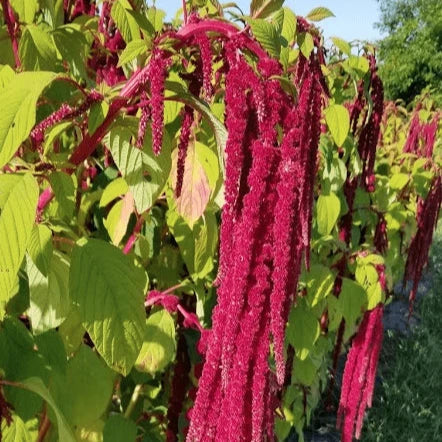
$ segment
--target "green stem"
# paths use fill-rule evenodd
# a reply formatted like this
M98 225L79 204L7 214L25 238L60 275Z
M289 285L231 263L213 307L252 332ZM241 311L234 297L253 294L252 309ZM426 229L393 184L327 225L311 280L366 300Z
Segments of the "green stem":
M134 389L128 405L124 414L124 417L129 418L134 409L136 404L143 389L143 384L137 384Z

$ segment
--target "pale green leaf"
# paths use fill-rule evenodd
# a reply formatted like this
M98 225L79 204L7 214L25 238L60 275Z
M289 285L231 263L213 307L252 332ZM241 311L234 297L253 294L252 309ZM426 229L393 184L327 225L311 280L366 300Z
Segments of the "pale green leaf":
M49 178L55 197L55 199L58 204L58 216L71 221L75 207L75 201L76 185L72 176L64 172L53 172Z
M34 226L28 246L28 252L32 260L39 270L45 277L49 274L50 262L52 258L53 247L52 242L52 232L48 227L42 224L38 224Z
M338 299L338 307L348 325L356 322L357 318L361 316L362 312L361 310L367 299L367 295L365 289L358 283L347 278L342 278L342 285L341 292Z
M30 23L25 29L19 42L19 53L20 59L25 70L33 71L46 70L50 71L55 70L55 66L57 59L56 47L53 39L49 32L42 27Z
M317 217L318 231L320 234L325 236L331 233L339 217L341 204L339 198L333 193L326 195L320 195L317 201Z
M140 30L139 26L137 22L134 18L128 11L132 10L129 0L116 0L113 4L111 11L111 17L115 22L122 36L126 43L128 43L133 40L140 38Z
M17 275L23 260L30 238L35 219L38 197L38 186L34 178L30 174L26 174L22 178L14 187L10 192L0 216L0 318L5 303L10 299L16 280Z
M298 34L297 40L300 50L304 57L308 59L310 55L314 48L314 43L313 38L311 34L307 32L306 32Z
M71 304L69 296L69 259L58 251L53 253L49 268L49 273L48 278L44 276L30 259L27 260L27 272L29 280L30 300L30 307L28 311L34 334L39 334L51 329L58 327L65 319L68 315Z
M197 220L202 216L206 208L210 198L210 190L208 177L196 153L196 143L193 139L189 144L187 151L181 194L178 198L174 190L174 195L176 203L176 210L188 223L192 227ZM176 167L172 167L172 178L173 188L175 191L176 183ZM173 164L176 165L177 151L174 151L174 159Z
M309 354L320 334L320 329L319 322L311 310L307 309L302 305L299 305L292 309L289 318L287 329L287 338L290 344L295 348L296 356L301 360L305 360Z
M337 104L332 104L325 109L325 116L326 122L335 143L339 147L343 145L346 139L349 132L350 126L350 119L348 110L344 106Z
M160 309L149 316L146 322L146 325L143 344L135 364L136 370L153 374L164 369L174 358L176 350L175 331L175 324L173 319L169 312L164 309Z
M17 13L20 20L20 22L28 23L32 23L35 15L39 8L38 1L36 0L10 0L10 4L15 12Z
M114 205L103 222L105 227L108 232L113 244L118 246L126 233L130 217L134 210L134 202L132 194L129 191L124 197Z
M351 53L351 48L350 44L346 41L338 37L331 37L331 39L336 47L343 53L347 55L350 55Z
M70 295L74 303L78 307L83 326L88 332L97 349L109 366L118 372L127 375L132 367L139 353L144 338L145 324L144 296L146 285L146 273L135 266L129 257L123 254L121 250L110 244L96 239L82 239L77 244L72 253L70 277Z
M103 431L103 437L105 442L120 442L124 440L131 441L135 441L137 433L137 426L134 421L126 418L120 414L112 414L106 421Z
M165 17L166 17L166 13L164 11L153 6L153 7L148 8L147 15L149 21L152 25L155 31L156 32L160 32L163 26L163 22Z
M328 8L324 7L317 7L313 9L306 15L306 19L312 21L320 21L326 18L331 17L335 17L335 16Z
M281 35L285 40L287 44L289 44L294 41L296 33L297 24L297 20L295 14L288 8L283 8L283 22L281 31Z
M139 38L129 42L126 47L120 55L119 58L118 66L121 66L132 61L133 59L142 54L147 52L148 46L147 48L146 40L140 39Z
M8 426L5 419L2 419L1 427L2 441L5 442L34 442L35 439L33 439L31 434L27 428L25 423L17 414L13 414L12 417L13 419L11 425Z
M402 190L407 184L410 178L408 174L402 173L396 173L391 176L390 181L390 187L394 190Z
M305 274L304 279L306 284L307 290L307 295L306 300L310 306L314 307L316 305L330 293L332 289L334 284L335 276L331 270L324 266L319 264L315 264L311 266L310 271Z
M248 21L254 36L262 46L271 55L279 59L280 47L280 41L278 31L275 25L266 21L262 19L250 19Z
M9 84L7 88L0 90L0 103L2 103L2 110L0 114L0 167L3 167L13 156L22 143L28 136L35 122L36 108L36 104L39 97L44 88L55 78L55 74L50 72L25 72L15 76L13 81Z
M104 190L99 203L100 207L105 207L111 202L117 198L126 194L129 188L124 178L119 177L108 184Z
M250 7L250 15L256 19L260 18L262 19L267 17L282 7L284 0L252 0Z

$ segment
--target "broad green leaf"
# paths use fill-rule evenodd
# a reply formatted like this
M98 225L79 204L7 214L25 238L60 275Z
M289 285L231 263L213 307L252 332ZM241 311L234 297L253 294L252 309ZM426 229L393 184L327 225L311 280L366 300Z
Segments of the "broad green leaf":
M131 441L135 441L137 433L137 427L135 423L131 420L126 418L120 414L113 414L107 419L103 430L103 438L104 442L120 442L124 440Z
M214 214L209 212L192 227L192 230L171 204L166 216L168 226L175 240L178 244L181 254L190 274L193 279L202 279L210 273L214 266L214 256L216 251L218 235L217 222Z
M9 65L5 65L5 66L0 67L0 92L5 87L13 80L15 76L15 72L14 71Z
M117 198L126 194L129 188L124 178L119 177L108 184L104 190L99 203L100 207L105 207L111 202Z
M375 308L379 303L383 301L382 290L381 286L379 282L376 283L367 288L367 300L368 298L367 310L371 310Z
M307 309L302 305L299 305L292 309L289 318L287 329L287 338L289 343L295 348L296 356L301 360L305 360L309 354L320 334L320 329L319 322L311 310Z
M250 8L250 15L256 19L260 18L262 19L267 17L282 7L284 0L252 0Z
M33 22L35 15L39 8L38 1L36 0L10 0L10 4L15 12L18 14L20 21L28 24Z
M148 8L147 12L147 16L149 21L152 25L155 31L156 32L160 32L163 26L163 22L165 17L166 17L166 13L164 11L153 6L153 7Z
M311 358L307 357L303 360L297 357L296 357L293 364L292 383L297 383L297 382L301 383L306 386L311 386L313 383L317 374L317 369Z
M123 375L127 375L132 367L138 355L143 342L145 327L144 292L146 287L146 273L135 266L129 257L124 255L121 250L110 244L96 239L83 239L78 242L72 253L70 277L70 297L78 308L83 325L88 332L97 349L109 366Z
M308 32L306 32L298 34L297 39L300 50L304 57L308 59L310 55L314 48L314 43L312 35Z
M23 260L30 238L35 219L38 197L38 186L34 178L30 174L26 174L22 178L14 187L10 192L0 216L0 317L2 317L5 303L10 299L16 280L17 275Z
M71 221L75 207L75 199L76 185L73 176L63 172L53 172L49 178L55 197L55 199L58 204L58 216Z
M12 189L22 180L23 176L22 174L15 173L13 174L0 174L0 210L2 210L5 204Z
M333 104L325 109L325 117L327 125L334 140L337 146L342 146L346 139L349 132L350 127L350 123L349 112L343 105Z
M312 10L306 15L306 19L310 20L311 21L320 21L326 18L331 17L335 17L335 16L328 8L324 7L317 7Z
M126 43L128 43L133 40L140 38L140 30L139 26L137 22L134 18L128 11L132 10L129 0L118 0L113 3L111 11L111 17L115 22L122 36Z
M69 360L66 371L66 377L63 383L63 392L58 400L62 405L69 422L75 426L81 427L89 425L98 420L105 411L111 399L113 388L114 373L109 368L92 349L83 344L73 358Z
M396 173L391 176L390 181L390 187L395 190L401 190L405 187L408 182L410 178L408 174L402 173Z
M77 309L71 308L66 320L62 323L58 329L58 333L62 340L67 354L69 355L76 352L81 344L85 333L85 329L83 328L81 318L79 313Z
M69 296L69 262L68 258L57 251L52 256L50 263L48 277L44 276L30 259L27 260L27 272L29 280L30 300L30 307L28 312L34 333L42 333L48 330L58 327L65 319L68 315L71 303Z
M135 366L139 371L146 372L152 374L163 370L174 358L176 350L175 331L175 324L173 319L169 312L164 309L160 309L151 314L146 321L146 325L143 345L136 361Z
M258 41L269 54L279 59L280 47L280 42L278 32L276 26L262 19L248 19L253 34Z
M77 78L86 80L88 78L86 68L89 45L80 25L73 24L60 26L52 33L55 45L60 53L62 59L67 62L73 75Z
M16 414L11 415L13 419L10 426L8 426L5 419L2 419L1 429L2 439L3 442L32 442L36 440L32 438L31 433L26 426L25 422Z
M342 65L347 71L356 71L359 75L363 75L368 72L369 68L369 64L367 58L360 56L355 56L351 55L348 59L343 62Z
M350 55L351 53L351 48L350 44L346 41L338 37L331 37L331 39L336 47L343 53L347 55Z
M131 145L130 141L133 133L127 128L120 127L115 127L108 135L107 140L115 163L125 179L134 198L136 208L139 213L143 213L153 205L164 188L166 182L169 174L171 165L170 152L170 140L165 132L164 136L162 150L160 155L155 156L152 151L150 142L151 138L151 134L150 130L146 131L145 142L144 141L143 151ZM144 177L148 174L149 180Z
M24 70L35 71L45 70L54 71L57 59L56 48L52 36L43 27L32 24L25 27L25 29L19 42L19 54Z
M40 0L40 3L45 21L50 24L53 29L55 29L59 26L63 25L64 21L64 0Z
M42 224L37 224L33 228L28 246L28 252L32 260L39 270L44 276L48 276L53 251L52 238L52 232L48 227Z
M55 74L50 72L25 72L15 76L12 82L7 88L0 90L0 103L2 103L2 110L0 114L0 167L3 167L13 156L22 143L28 136L35 122L36 108L36 104L39 97L44 88L55 78Z
M75 439L69 426L64 415L60 411L47 388L44 384L40 378L32 377L20 382L20 386L41 396L48 404L52 409L56 417L59 439L60 441L67 442L75 442Z
M181 194L177 199L174 191L174 197L176 204L176 210L188 223L191 228L195 223L203 214L206 208L210 198L210 193L209 181L205 170L196 153L196 144L195 140L191 140L187 150ZM176 186L176 166L177 151L175 150L173 154L172 182L174 190Z
M342 278L342 285L341 292L338 299L338 306L345 320L348 324L352 324L356 322L357 318L361 316L362 312L361 310L367 299L367 295L365 289L358 283L347 278Z
M102 124L106 117L109 109L109 104L105 101L100 101L102 102L94 103L91 108L89 115L88 123L88 127L89 133L94 133L98 127Z
M120 55L119 58L118 66L121 66L132 61L133 59L142 54L147 52L148 47L146 41L138 38L129 42L126 47Z
M330 234L334 227L338 219L340 212L341 206L339 198L333 193L326 195L320 195L317 201L317 217L318 231L321 235L325 236Z
M281 35L285 40L288 45L295 40L295 37L297 25L297 20L295 14L288 8L283 8L283 22L281 30Z
M314 264L316 265L312 265L309 272L305 274L304 279L306 284L307 290L307 295L306 300L311 307L314 307L316 305L330 293L332 289L334 284L335 276L331 270L324 266L319 264Z
M126 233L130 217L134 210L134 202L132 194L128 192L123 199L119 201L113 206L108 215L103 221L104 224L114 245L119 245L121 241Z

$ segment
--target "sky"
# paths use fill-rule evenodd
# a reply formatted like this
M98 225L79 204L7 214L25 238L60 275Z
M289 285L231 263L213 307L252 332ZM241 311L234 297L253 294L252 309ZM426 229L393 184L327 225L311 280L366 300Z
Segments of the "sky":
M344 39L348 41L359 40L363 40L374 41L382 37L378 30L374 28L373 24L379 20L379 9L377 0L286 0L284 6L290 7L297 15L306 15L312 9L319 6L323 6L329 9L334 13L335 17L328 18L318 23L318 26L323 29L325 38L336 36ZM174 15L175 11L181 6L181 0L155 0L156 6L166 11L169 17ZM235 0L239 7L240 6L244 13L249 13L250 0ZM220 2L224 3L228 0Z

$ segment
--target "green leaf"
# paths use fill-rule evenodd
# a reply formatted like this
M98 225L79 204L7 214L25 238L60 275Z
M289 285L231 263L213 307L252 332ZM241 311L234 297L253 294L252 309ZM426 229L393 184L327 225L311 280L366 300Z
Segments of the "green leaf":
M63 383L63 391L59 401L62 405L69 422L78 427L89 425L98 420L105 411L111 399L113 388L114 373L104 363L92 349L83 344L73 358L69 360L66 371L66 377Z
M195 223L204 213L210 198L210 192L209 181L205 170L196 153L196 144L195 140L191 140L188 146L181 193L177 199L174 191L173 196L176 203L176 210L188 223L191 228ZM174 190L176 186L176 175L177 151L175 150L173 154L172 182Z
M295 14L288 8L283 8L283 22L280 36L284 38L287 45L294 41L296 36L297 20Z
M33 377L22 381L19 385L26 389L35 393L42 397L48 404L54 412L56 417L58 430L59 440L65 442L75 442L75 439L69 426L64 415L60 411L48 390L40 378Z
M1 431L2 437L2 442L32 442L36 439L33 439L31 434L28 430L25 423L17 414L13 414L13 418L12 422L10 426L8 426L5 419L2 419Z
M342 65L348 72L355 71L361 76L368 72L369 68L369 63L367 59L367 58L360 56L355 56L351 55L348 59L343 62Z
M338 307L342 314L345 320L349 324L354 324L361 315L362 314L361 310L367 299L367 295L365 289L358 283L347 278L342 278L342 285L341 292L338 299Z
M164 18L166 17L166 13L164 11L153 6L153 7L148 8L147 12L147 16L149 21L152 25L155 31L155 32L159 32L162 31Z
M317 201L317 215L318 231L321 235L325 236L330 234L334 227L338 219L340 212L341 205L338 197L333 193L326 195L320 195Z
M30 300L30 306L28 314L30 318L33 330L35 334L44 332L57 327L64 321L68 314L71 305L69 295L69 262L68 258L57 251L52 256L50 263L48 277L44 276L30 259L27 260L27 271L29 280Z
M160 309L149 316L146 322L146 325L143 344L135 364L136 370L153 374L164 369L174 358L176 350L175 331L175 324L172 317L168 311L164 309Z
M317 373L317 369L311 358L307 357L303 360L297 357L294 362L293 366L292 383L301 383L306 386L310 386L314 383Z
M137 427L135 423L131 420L126 418L120 414L113 414L107 419L103 430L103 440L106 442L120 442L124 440L129 441L135 441L137 433Z
M63 172L54 172L50 175L49 180L58 205L58 216L71 221L75 207L75 199L76 187L73 176Z
M202 279L212 271L214 266L214 256L216 252L218 236L218 229L215 215L209 212L205 214L204 219L199 220L191 229L184 219L179 214L171 203L169 209L166 215L167 223L172 234L179 247L182 256L191 276L193 280Z
M55 70L55 66L57 59L56 48L52 36L43 27L32 24L26 26L19 43L19 55L24 69L31 71L51 71Z
M2 110L0 114L0 167L3 167L13 156L22 143L28 136L35 122L35 116L37 100L43 90L55 77L55 73L45 72L25 72L15 76L11 84L6 88L0 90L0 103L2 103Z
M147 52L148 47L146 41L138 38L129 42L121 54L120 53L119 59L118 66L121 66L132 61L133 59L142 54Z
M10 4L15 12L18 14L20 21L28 24L33 22L35 15L39 8L37 0L10 0Z
M135 267L129 257L124 255L118 248L103 241L92 239L83 239L78 242L72 253L70 280L70 294L74 304L78 307L83 326L88 332L97 349L109 366L123 375L127 375L132 367L138 355L143 342L145 325L144 294L146 283L146 273L139 268Z
M33 228L28 246L28 252L40 272L45 276L47 276L49 272L50 263L53 251L52 238L52 233L49 228L42 224L37 224Z
M390 187L394 190L402 190L407 184L410 178L408 174L402 173L395 173L390 179Z
M335 277L334 273L326 267L320 264L312 265L309 272L305 274L304 279L306 284L307 290L307 295L306 300L311 307L315 306L329 294L333 288Z
M260 18L262 19L267 17L282 7L284 0L252 0L250 8L250 15L256 19Z
M104 190L99 203L100 207L105 207L111 202L115 199L126 194L129 188L124 178L120 177L110 182Z
M313 38L311 34L307 32L303 32L305 33L300 33L297 38L298 44L302 54L304 55L304 57L308 59L310 55L314 48L314 43Z
M137 22L134 18L129 12L132 8L130 2L127 0L118 0L113 3L111 11L111 17L115 22L122 36L126 43L128 43L133 40L140 38L140 30L139 26Z
M14 187L10 192L0 216L0 318L3 314L2 311L6 302L10 299L16 280L17 275L23 260L30 239L33 226L35 219L38 197L38 186L34 178L30 174L26 174L22 178Z
M344 106L336 104L332 104L325 109L325 117L327 125L335 142L339 147L343 145L346 139L349 132L350 126L350 119L348 110Z
M14 174L0 174L0 210L2 210L8 198L11 191L23 178L23 174L16 173Z
M347 55L350 55L351 53L351 48L350 44L346 41L338 37L331 37L331 39L336 47L343 53Z
M88 77L86 67L89 45L85 35L80 26L75 24L70 24L68 25L60 26L52 33L55 45L60 53L62 59L69 64L72 74L77 78L86 80Z
M335 17L335 16L328 8L324 7L317 7L313 9L306 15L306 19L308 20L317 22L329 17Z
M128 192L123 199L119 201L113 206L108 215L103 221L105 227L108 232L113 244L118 246L126 233L130 217L134 210L134 203L132 194Z
M278 31L275 25L266 21L262 19L250 19L248 21L254 36L263 47L263 48L267 50L269 54L279 59L280 49L280 43Z
M109 104L105 101L100 101L102 102L94 103L91 108L89 115L88 123L88 127L89 133L94 133L98 127L102 124L106 117L109 109Z
M136 208L139 213L143 213L153 205L160 194L163 190L169 174L171 166L170 149L171 142L166 133L164 133L163 146L160 155L155 156L152 151L150 142L151 138L151 131L147 129L146 133L143 151L131 145L130 141L133 133L128 129L121 127L115 127L108 135L107 140L115 163L125 179L134 198ZM145 178L145 171L149 176L149 180Z
M299 305L292 309L290 315L286 333L288 341L295 348L296 356L301 360L305 360L309 354L320 334L320 329L319 322L311 310L307 309L302 305Z

